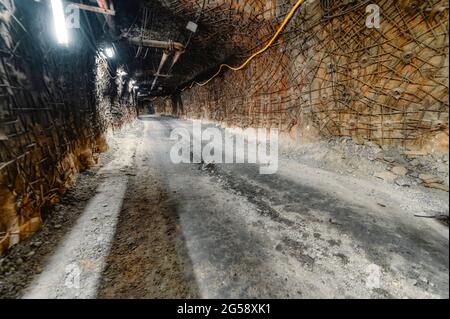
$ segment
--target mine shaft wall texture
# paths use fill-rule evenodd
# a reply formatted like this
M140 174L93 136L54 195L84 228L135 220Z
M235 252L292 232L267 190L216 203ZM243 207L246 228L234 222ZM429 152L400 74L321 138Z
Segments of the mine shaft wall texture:
M181 93L181 104L177 97L163 101L159 100L156 105L159 112L212 120L229 126L246 127L274 127L300 143L335 136L351 136L357 139L367 139L377 143L448 152L448 115L449 111L448 82L448 1L373 1L311 0L304 3L277 42L267 51L255 59L241 72L226 71L203 87L197 86ZM269 39L295 1L268 1L258 7L258 1L234 1L234 7L239 5L249 13L251 21L260 21L267 17L271 23L270 29L265 22L258 34L251 34L263 44ZM367 28L366 23L366 7L370 4L376 4L380 7L381 29ZM253 50L243 56L249 56Z
M107 147L103 133L111 126L118 126L132 116L132 112L120 99L120 94L109 96L111 90L118 90L115 81L108 78L106 63L97 59L94 53L82 42L73 43L67 48L57 47L53 32L50 7L37 2L25 1L0 0L0 7L0 253L36 231L42 223L42 213L44 208L56 203L65 190L74 183L77 173L95 164L99 153Z

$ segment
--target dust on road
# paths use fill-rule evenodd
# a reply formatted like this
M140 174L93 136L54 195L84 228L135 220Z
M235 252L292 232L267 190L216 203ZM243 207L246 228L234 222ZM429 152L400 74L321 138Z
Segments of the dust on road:
M256 164L225 165L171 164L168 154L173 143L169 138L171 130L178 127L190 128L190 122L169 118L148 118L115 139L114 146L107 155L112 161L93 173L99 181L87 204L73 207L72 219L62 223L63 231L53 247L56 252L43 248L36 249L36 254L6 276L3 272L0 278L2 296L21 295L32 289L50 297L67 298L317 298L448 298L448 228L433 220L414 218L414 214L426 208L415 200L419 191L412 194L395 187L361 177L348 177L281 157L279 173L268 176L260 175ZM77 260L81 255L85 262L80 264L82 284L84 273L90 279L82 293L64 286L64 266ZM21 248L17 246L3 259L6 264L20 256ZM438 193L423 193L429 198L448 210ZM11 289L13 282L9 279L28 276L21 288ZM43 269L26 273L27 265L37 262ZM370 281L375 271L379 281L374 283ZM78 190L83 189L83 174L79 181ZM123 195L115 196L115 189L124 191ZM67 209L58 207L54 214ZM94 227L90 238L90 227Z

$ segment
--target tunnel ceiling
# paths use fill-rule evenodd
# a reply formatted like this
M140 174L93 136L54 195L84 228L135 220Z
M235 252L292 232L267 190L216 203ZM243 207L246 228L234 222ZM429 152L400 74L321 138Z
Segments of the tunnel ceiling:
M237 1L225 0L134 0L130 1L116 1L116 24L122 36L165 41L171 40L183 44L186 48L179 60L170 71L171 60L168 61L160 74L168 75L158 79L157 87L161 86L165 92L173 91L194 78L208 76L217 65L222 62L236 63L242 60L248 51L261 45L275 32L275 28L293 5L294 1L241 0ZM150 86L157 70L164 50L160 49L141 47L137 45L122 44L122 54L126 57L128 66L139 82L141 86ZM189 21L197 22L198 27L197 32L193 33L186 28Z

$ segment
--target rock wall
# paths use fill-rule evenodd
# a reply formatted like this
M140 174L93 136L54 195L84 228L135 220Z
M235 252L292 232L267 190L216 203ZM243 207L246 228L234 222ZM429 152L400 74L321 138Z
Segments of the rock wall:
M97 161L99 152L106 150L105 132L111 127L116 127L133 118L134 112L115 83L120 79L106 74L108 70L107 62L99 58L88 43L77 38L67 47L58 46L54 38L50 6L32 1L0 0L0 253L36 231L42 223L42 209L56 202L74 182L78 173L94 165Z
M375 1L309 0L304 3L279 39L269 50L256 58L241 72L226 71L203 87L198 86L182 91L170 99L155 101L158 112L212 120L229 126L246 127L275 127L299 144L333 136L350 136L360 141L369 140L382 145L397 145L429 152L448 152L448 116L449 112L448 79L449 56L448 51L448 1L381 0ZM296 0L272 0L265 6L254 6L248 11L254 21L265 19L278 22L268 29L266 24L256 36L261 44L240 57L233 57L236 66L268 40ZM365 22L374 22L370 15L378 6L380 15L380 28L369 28ZM234 8L241 6L243 10L249 6L249 1L235 1ZM208 78L203 74L199 82ZM217 67L211 70L210 75L216 71Z

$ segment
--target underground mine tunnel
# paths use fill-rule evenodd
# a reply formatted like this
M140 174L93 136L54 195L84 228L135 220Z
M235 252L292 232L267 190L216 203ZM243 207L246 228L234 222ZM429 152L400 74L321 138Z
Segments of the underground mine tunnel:
M330 0L0 0L0 298L290 298L449 298L448 194L449 126L449 56L448 1Z

